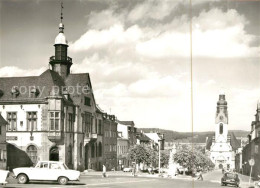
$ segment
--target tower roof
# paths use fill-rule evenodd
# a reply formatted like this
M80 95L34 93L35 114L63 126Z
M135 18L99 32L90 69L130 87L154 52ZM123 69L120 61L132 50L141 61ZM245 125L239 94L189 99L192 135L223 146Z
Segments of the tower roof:
M59 25L59 33L55 39L55 45L60 44L67 45L68 43L64 34L64 25L62 21L63 21L63 12L62 14L63 7L63 3L61 0L61 15L60 20L61 18L61 23Z
M60 32L56 37L55 40L55 45L58 44L68 45L68 43L66 39L66 36L64 35L65 34Z

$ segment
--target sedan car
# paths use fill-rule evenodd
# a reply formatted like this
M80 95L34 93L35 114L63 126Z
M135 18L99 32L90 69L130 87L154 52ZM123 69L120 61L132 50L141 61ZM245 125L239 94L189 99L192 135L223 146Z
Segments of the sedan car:
M221 179L221 185L224 186L229 184L230 185L236 185L234 186L239 187L240 181L239 176L238 178L238 174L229 172L226 172Z
M4 170L0 170L0 184L6 185L5 184L7 183L6 180L9 174L9 171Z
M58 181L58 183L62 185L66 185L69 181L79 181L80 173L79 171L73 170L68 169L68 168L63 162L53 161L39 161L35 167L29 167L31 168L26 167L22 168L17 168L13 169L14 176L18 179L18 183L23 184L24 184L31 180L44 181Z

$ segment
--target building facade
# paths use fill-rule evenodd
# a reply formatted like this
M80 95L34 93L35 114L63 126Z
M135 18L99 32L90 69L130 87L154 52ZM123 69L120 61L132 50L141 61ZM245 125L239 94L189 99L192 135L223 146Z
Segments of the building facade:
M255 119L251 124L251 130L249 135L248 136L248 144L246 144L242 151L242 170L243 174L248 175L250 175L251 167L249 163L250 160L253 159L255 163L252 167L252 177L258 178L257 177L260 173L260 102L258 102L257 107L255 118Z
M71 74L70 69L73 63L71 58L68 55L68 44L64 32L64 23L59 23L59 32L54 42L55 55L50 57L49 64L50 69L47 70L39 76L23 77L10 77L0 78L0 113L7 120L8 124L6 128L6 140L11 144L11 148L16 148L26 154L31 162L35 164L38 160L45 160L62 161L66 163L69 168L83 171L87 169L101 170L102 162L106 161L109 166L116 166L116 143L117 139L115 118L110 116L104 118L103 113L97 107L93 93L89 73L75 74ZM114 150L109 159L114 160L110 164L107 156L104 157L104 146L103 142L107 141L103 135L104 131L103 127L109 127L109 130L113 131L113 142ZM12 168L19 166L19 163L14 165L11 161L9 165Z
M228 116L227 103L225 98L225 94L219 94L219 99L217 103L217 109L215 119L215 136L207 140L206 149L208 149L210 153L210 157L211 161L215 164L215 168L218 169L234 169L235 167L235 151L239 146L239 144L236 139L234 134L228 134Z
M6 134L6 128L7 122L1 115L0 113L0 169L4 169L3 170L7 169L7 151Z
M106 113L104 114L103 115L103 121L104 135L103 139L104 147L104 154L103 158L105 166L106 166L107 170L116 170L117 168L117 128L117 124L116 119L114 115L110 115Z

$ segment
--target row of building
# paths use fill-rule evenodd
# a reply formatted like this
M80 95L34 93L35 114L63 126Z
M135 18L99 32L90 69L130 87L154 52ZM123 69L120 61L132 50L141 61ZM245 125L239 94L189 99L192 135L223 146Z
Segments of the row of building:
M242 146L240 150L237 151L236 156L236 170L243 174L248 175L252 174L250 175L254 178L257 178L258 175L260 175L260 103L258 100L257 108L255 116L255 120L251 122L251 130L249 134L248 133L248 137L243 143L242 141Z
M55 55L49 58L49 69L44 72L39 76L21 77L6 77L0 78L0 119L1 127L0 135L1 139L0 152L0 156L1 168L5 168L12 169L17 166L30 165L34 164L40 160L46 160L63 161L67 164L69 168L81 170L90 169L100 170L103 164L107 165L108 169L117 167L117 146L118 140L117 128L118 122L115 115L110 115L103 111L97 106L93 92L89 73L77 74L71 74L70 69L73 63L72 59L67 55L68 45L64 32L64 25L60 22L59 29L59 33L55 39ZM136 132L133 122L129 123L124 123L128 131L127 142L134 143L132 134ZM3 138L6 130L6 140Z
M92 88L90 77L89 73L72 74L70 70L73 63L72 58L68 56L68 44L64 32L64 26L62 22L59 25L59 33L55 39L55 55L50 57L49 62L50 69L46 70L40 76L18 77L4 77L0 78L0 168L10 170L16 167L25 166L31 166L40 160L64 161L69 168L82 171L88 169L101 170L104 163L108 170L115 169L120 169L124 166L129 166L130 162L127 158L127 154L130 147L138 143L151 143L151 139L143 139L142 134L137 135L137 129L133 121L119 121L116 116L106 113L97 105Z

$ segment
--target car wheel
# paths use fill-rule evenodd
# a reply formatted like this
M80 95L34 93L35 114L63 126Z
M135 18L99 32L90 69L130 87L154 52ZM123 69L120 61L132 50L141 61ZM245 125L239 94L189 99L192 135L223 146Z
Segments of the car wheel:
M23 184L27 183L28 182L28 178L27 175L23 174L19 174L17 178L18 179L18 183Z
M64 177L59 177L58 182L60 185L66 185L68 182L68 178Z

